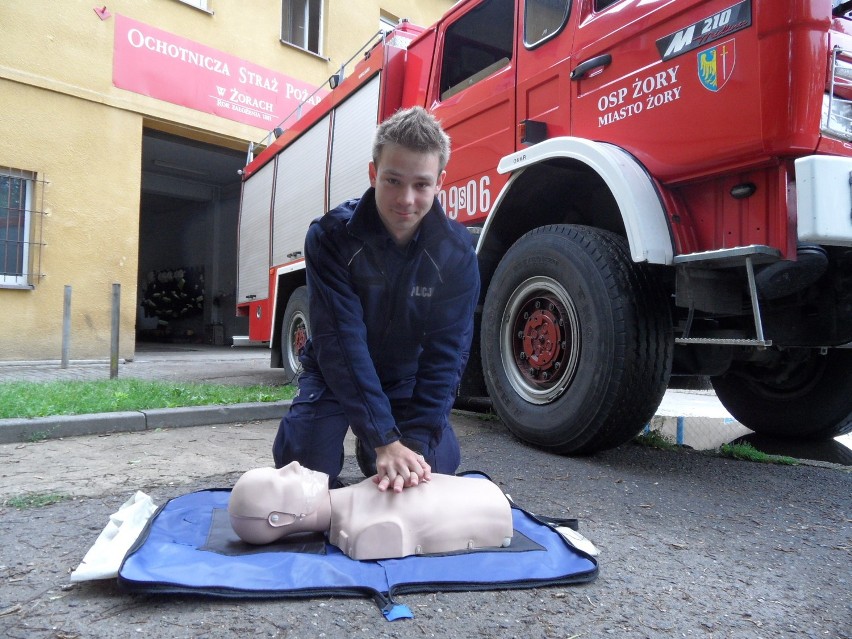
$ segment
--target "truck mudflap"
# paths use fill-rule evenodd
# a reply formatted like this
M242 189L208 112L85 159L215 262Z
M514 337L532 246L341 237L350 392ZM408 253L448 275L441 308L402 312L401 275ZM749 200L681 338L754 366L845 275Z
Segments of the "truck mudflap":
M795 160L796 179L797 231L799 241L836 246L852 246L852 157L808 156Z
M592 168L605 182L613 194L622 216L633 261L670 265L673 259L673 241L666 214L653 181L645 169L632 155L615 145L568 136L549 139L534 146L506 156L499 162L498 173L516 173L527 167L556 158L565 158L580 161ZM486 236L491 216L482 231ZM512 188L510 181L505 190Z

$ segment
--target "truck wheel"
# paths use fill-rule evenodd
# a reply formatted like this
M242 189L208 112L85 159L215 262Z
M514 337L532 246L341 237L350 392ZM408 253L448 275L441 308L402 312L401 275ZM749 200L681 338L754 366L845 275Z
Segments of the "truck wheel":
M749 362L736 364L724 375L711 378L717 396L726 409L743 425L758 433L770 436L813 440L826 439L852 432L852 349L831 349L824 355L813 349L791 349L783 351L771 364Z
M309 336L309 317L307 287L301 286L293 291L288 300L283 317L280 344L283 368L286 376L294 380L301 372L302 368L299 358L300 351L305 345Z
M671 370L673 337L669 304L646 265L633 263L625 239L613 233L583 226L557 225L537 228L523 236L509 249L494 274L486 296L481 331L483 363L488 391L497 414L517 438L558 453L584 454L617 446L634 437L650 420L664 395Z

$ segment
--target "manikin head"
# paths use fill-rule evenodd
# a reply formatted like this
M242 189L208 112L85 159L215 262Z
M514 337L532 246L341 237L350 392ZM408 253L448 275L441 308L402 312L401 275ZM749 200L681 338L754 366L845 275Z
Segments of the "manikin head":
M324 531L328 524L328 476L321 472L309 470L295 461L279 469L259 468L250 470L243 474L232 489L228 507L232 528L243 541L254 544L270 543L286 535L306 531Z

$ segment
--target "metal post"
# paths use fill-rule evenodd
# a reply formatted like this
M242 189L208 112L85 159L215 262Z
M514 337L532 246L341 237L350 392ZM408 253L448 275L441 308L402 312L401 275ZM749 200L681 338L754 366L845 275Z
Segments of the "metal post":
M61 357L61 369L68 369L69 359L70 337L70 319L71 299L72 289L70 285L65 285L64 290L64 300L63 317L62 334Z
M110 365L110 380L118 377L119 328L120 322L120 283L113 283L112 288L112 304L111 327L111 342Z
M764 347L770 344L765 343L760 310L757 292L753 267L752 259L749 255L746 259L746 267L750 293L751 301L756 332L756 340L761 343L760 346Z

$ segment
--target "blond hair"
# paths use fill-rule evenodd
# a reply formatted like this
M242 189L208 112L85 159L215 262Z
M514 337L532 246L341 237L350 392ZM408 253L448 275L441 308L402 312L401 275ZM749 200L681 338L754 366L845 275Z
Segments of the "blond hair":
M378 166L383 148L390 144L395 144L412 151L423 153L437 153L439 160L439 172L444 170L450 156L450 139L434 116L421 107L412 107L397 112L378 126L374 139L372 151L373 163Z

